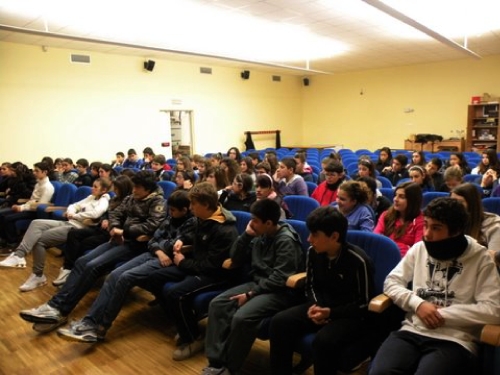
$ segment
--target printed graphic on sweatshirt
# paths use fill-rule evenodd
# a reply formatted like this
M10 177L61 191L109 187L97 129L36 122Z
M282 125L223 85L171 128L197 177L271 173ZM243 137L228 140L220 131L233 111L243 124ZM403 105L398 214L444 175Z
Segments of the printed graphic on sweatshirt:
M417 295L428 302L432 303L437 306L446 307L452 305L455 296L455 292L449 289L452 280L462 274L463 264L459 262L444 265L440 262L436 262L429 260L427 264L429 272L429 277L427 281L427 288L421 288L417 289Z

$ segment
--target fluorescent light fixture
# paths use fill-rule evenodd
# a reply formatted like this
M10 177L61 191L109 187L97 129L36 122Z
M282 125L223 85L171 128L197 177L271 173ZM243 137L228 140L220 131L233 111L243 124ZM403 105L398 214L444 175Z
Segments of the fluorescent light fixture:
M0 0L0 9L32 18L39 17L46 23L49 32L82 35L89 38L110 40L125 43L154 46L176 50L256 61L276 61L283 62L308 61L335 56L348 51L348 46L337 41L315 34L303 27L281 23L266 21L233 9L226 9L205 5L187 0L149 0L145 2L126 2L119 0L88 0L84 2L76 2L64 0Z

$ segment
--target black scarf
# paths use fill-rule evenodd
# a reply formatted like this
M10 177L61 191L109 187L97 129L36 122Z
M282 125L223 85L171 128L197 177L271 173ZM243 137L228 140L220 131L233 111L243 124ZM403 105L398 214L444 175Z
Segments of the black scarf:
M457 236L451 237L438 241L423 241L425 245L427 251L430 256L438 260L443 261L455 259L461 256L465 251L468 245L468 241L464 235L459 235Z

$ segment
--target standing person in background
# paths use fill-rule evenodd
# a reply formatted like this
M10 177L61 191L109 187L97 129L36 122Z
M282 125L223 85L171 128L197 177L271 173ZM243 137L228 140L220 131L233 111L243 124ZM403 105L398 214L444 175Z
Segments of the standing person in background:
M423 215L421 211L422 199L422 191L418 185L412 182L406 182L396 187L394 194L393 205L386 211L382 214L373 232L381 234L393 240L398 246L402 256L405 256L410 247L422 240L423 232Z

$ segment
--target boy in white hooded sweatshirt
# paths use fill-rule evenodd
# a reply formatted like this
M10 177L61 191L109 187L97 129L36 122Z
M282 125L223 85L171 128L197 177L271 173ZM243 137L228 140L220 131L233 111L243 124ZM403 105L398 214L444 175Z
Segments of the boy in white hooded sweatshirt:
M406 312L406 317L400 330L392 333L381 346L373 362L370 375L398 373L413 374L472 374L476 365L477 343L483 324L500 324L500 279L494 263L487 253L486 249L469 236L463 235L467 219L467 214L463 205L450 198L439 198L432 201L424 210L424 240L415 244L387 278L384 285L384 293Z

